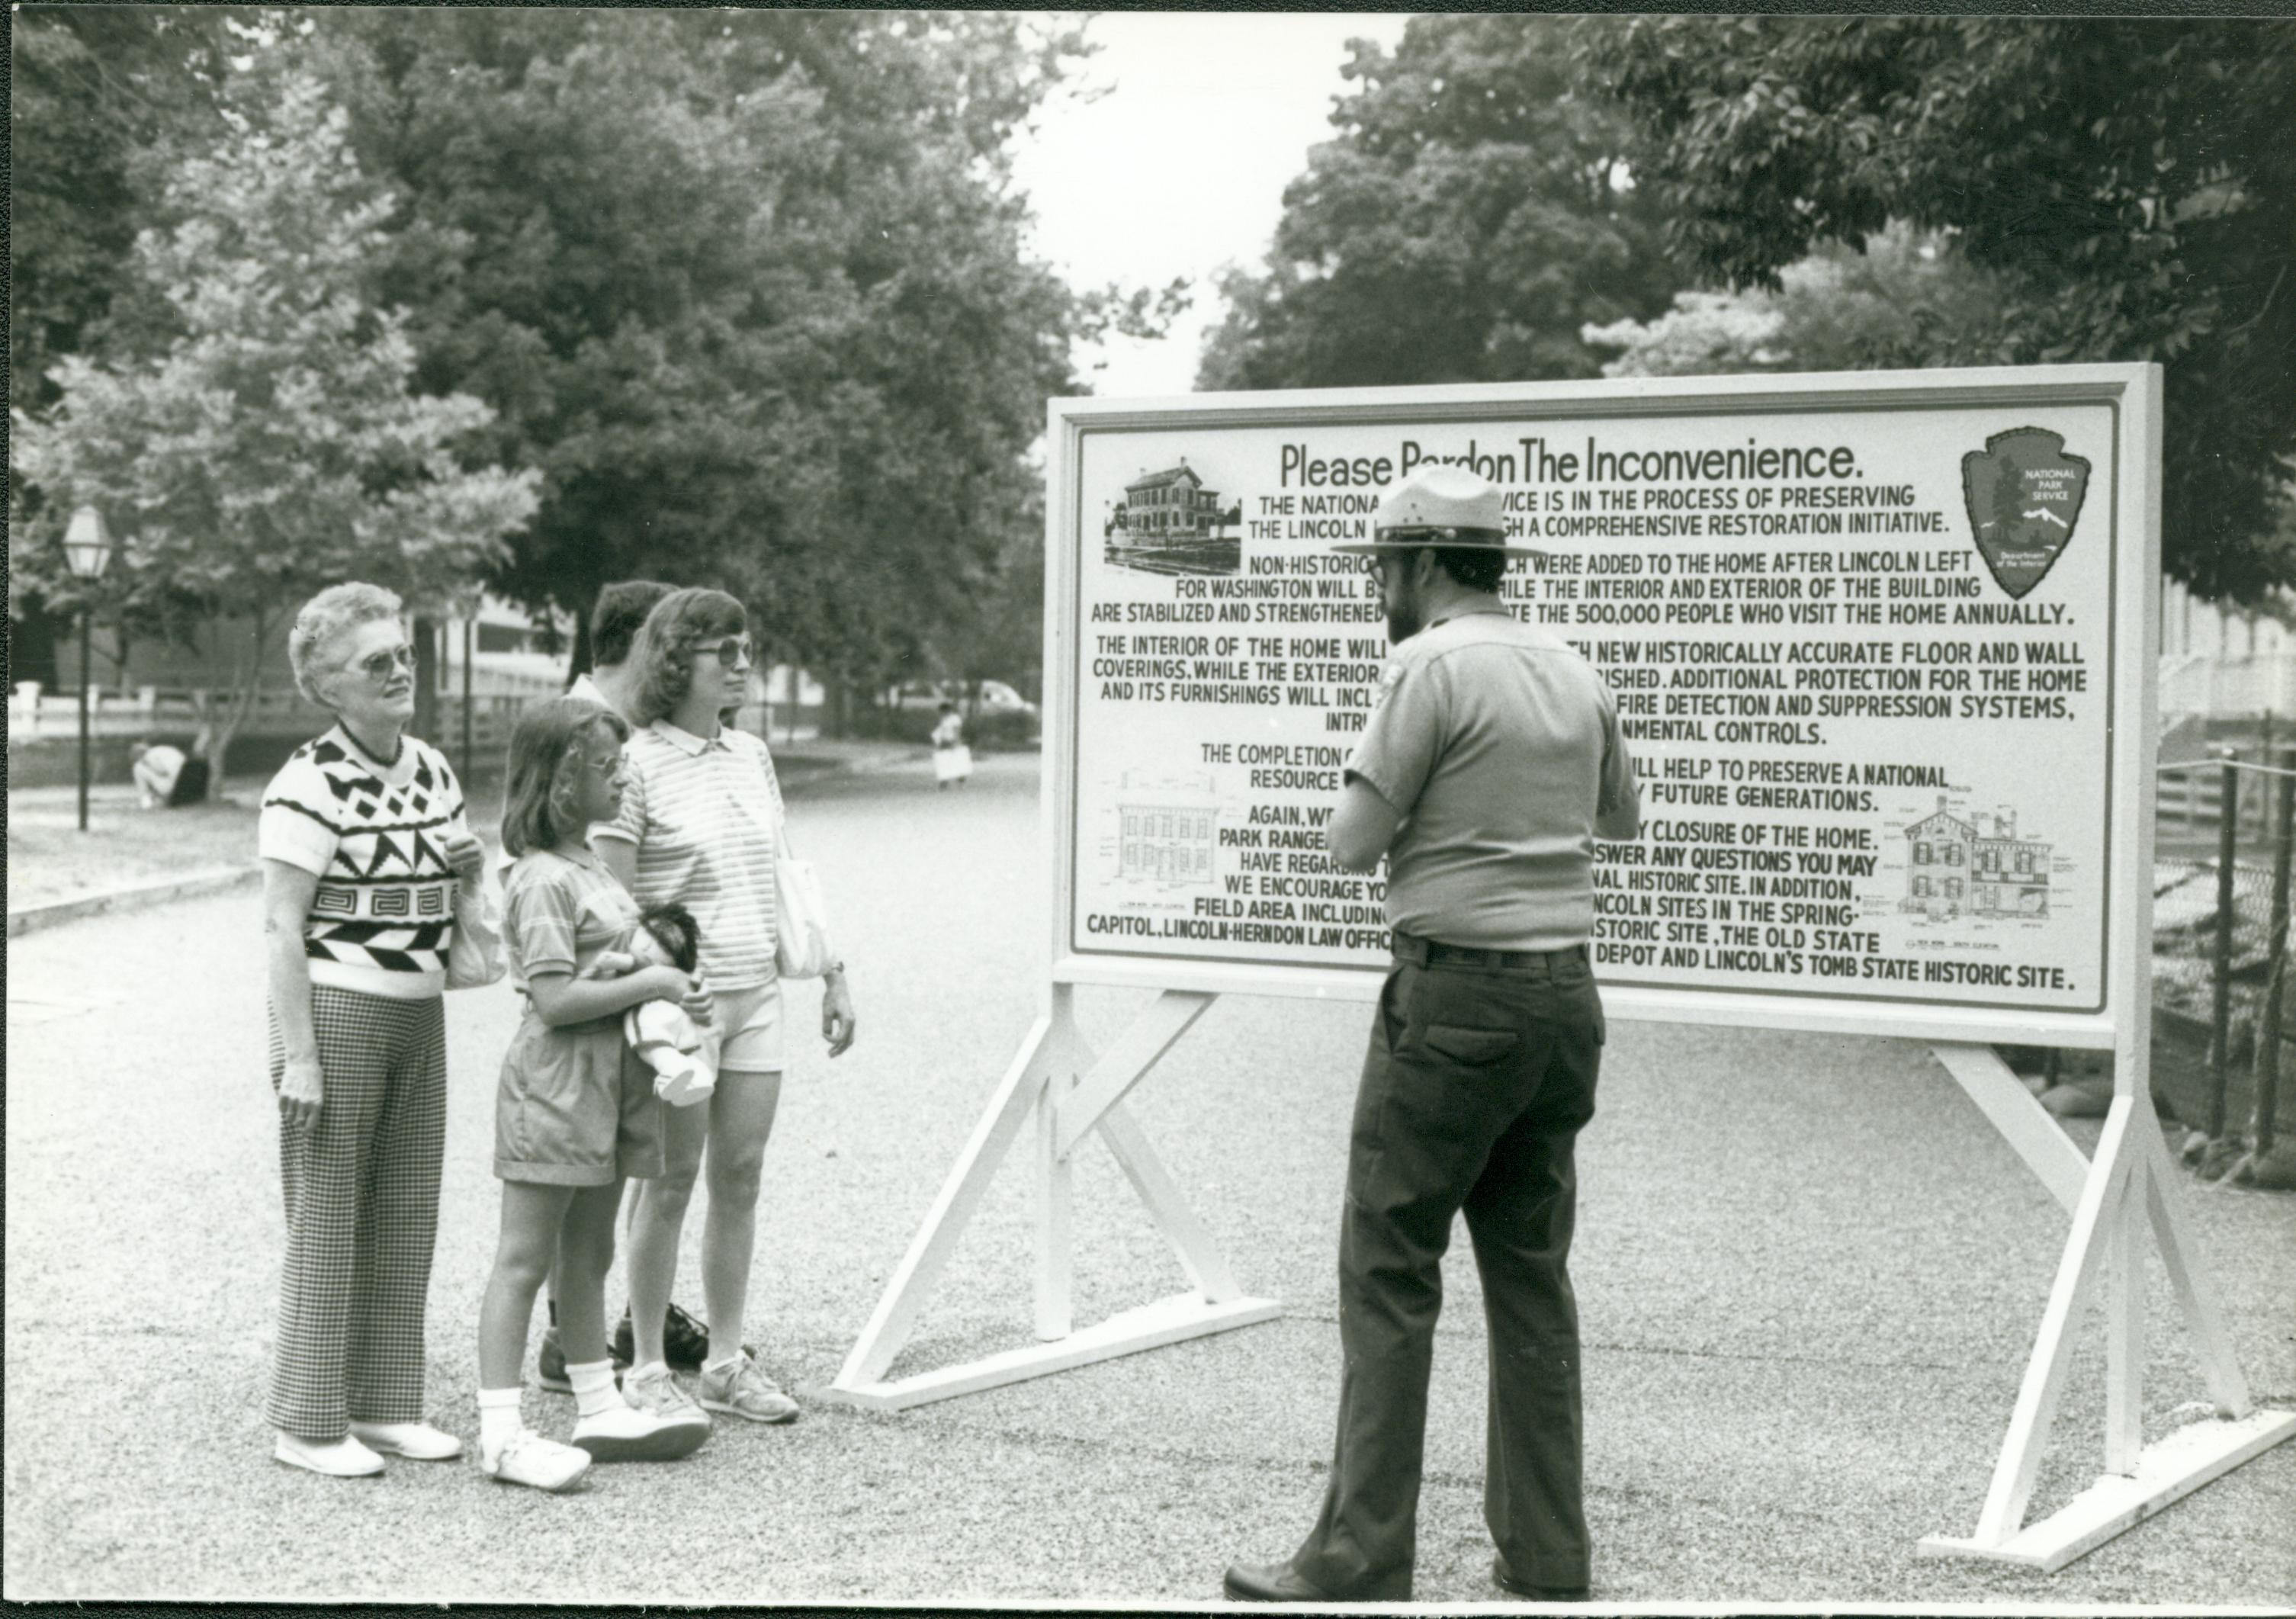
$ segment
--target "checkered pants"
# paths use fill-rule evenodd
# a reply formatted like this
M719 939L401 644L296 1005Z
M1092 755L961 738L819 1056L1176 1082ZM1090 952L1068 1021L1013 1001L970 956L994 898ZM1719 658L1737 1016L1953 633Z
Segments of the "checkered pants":
M315 985L311 1007L325 1093L317 1122L307 1131L282 1128L281 1161L287 1232L275 1362L266 1415L274 1427L316 1442L341 1438L351 1418L381 1422L420 1420L423 1417L424 1318L438 1218L445 1119L444 1015L441 999L397 1000ZM270 1019L270 1075L275 1094L283 1080L284 1048L275 1010Z

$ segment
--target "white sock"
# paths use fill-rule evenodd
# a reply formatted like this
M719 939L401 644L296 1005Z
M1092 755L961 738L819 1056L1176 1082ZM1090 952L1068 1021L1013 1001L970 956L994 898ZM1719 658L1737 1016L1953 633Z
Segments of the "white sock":
M734 1353L718 1360L706 1360L702 1368L705 1372L715 1373L737 1365L744 1357L739 1350Z
M522 1388L514 1386L504 1389L480 1389L478 1393L480 1423L481 1452L489 1457L496 1456L522 1426L521 1405Z
M666 1361L658 1359L633 1366L626 1375L629 1379L648 1379L669 1374Z
M578 1413L581 1418L589 1418L625 1406L626 1402L615 1384L611 1360L578 1365L569 1362L566 1370L577 1401Z

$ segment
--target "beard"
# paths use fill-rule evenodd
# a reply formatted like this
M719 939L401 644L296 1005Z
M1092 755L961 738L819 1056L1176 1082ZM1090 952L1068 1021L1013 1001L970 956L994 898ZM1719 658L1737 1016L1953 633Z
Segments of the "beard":
M1390 645L1399 644L1416 635L1423 627L1422 613L1415 603L1405 602L1390 605L1387 610L1386 618Z

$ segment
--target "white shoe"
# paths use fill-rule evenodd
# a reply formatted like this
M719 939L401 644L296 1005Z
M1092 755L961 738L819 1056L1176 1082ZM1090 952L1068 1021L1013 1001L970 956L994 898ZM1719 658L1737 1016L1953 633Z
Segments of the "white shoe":
M461 1456L464 1448L460 1439L424 1422L375 1423L353 1419L349 1426L352 1435L374 1451L419 1460L447 1460Z
M591 1465L591 1457L581 1450L549 1440L522 1427L490 1459L482 1451L480 1463L482 1472L500 1482L527 1485L554 1492L568 1490L580 1479Z
M699 1448L709 1436L711 1429L707 1420L697 1421L670 1418L623 1404L577 1420L572 1442L598 1462L665 1461L682 1459Z
M275 1436L275 1460L330 1477L371 1476L381 1474L385 1468L383 1459L354 1435L332 1442L309 1440L281 1431Z

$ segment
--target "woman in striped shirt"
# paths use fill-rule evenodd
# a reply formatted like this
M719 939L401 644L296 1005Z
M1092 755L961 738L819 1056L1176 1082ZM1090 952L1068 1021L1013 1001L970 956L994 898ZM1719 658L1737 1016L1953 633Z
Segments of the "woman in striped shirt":
M709 1201L701 1254L709 1348L693 1393L704 1409L758 1422L790 1422L799 1408L752 1360L742 1343L763 1156L775 1118L783 1067L782 995L775 967L775 846L781 834L782 798L765 743L720 723L720 711L740 703L750 665L745 612L733 597L711 589L684 589L653 607L634 645L627 787L619 819L594 828L594 847L644 906L674 901L687 907L698 921L703 979L713 994L719 1049L718 1085L708 1104L667 1114L664 1174L641 1185L629 1226L628 1268L635 1356L629 1380L669 1379L662 1333L685 1212L706 1158ZM826 974L821 1027L833 1057L850 1046L856 1025L841 963Z

